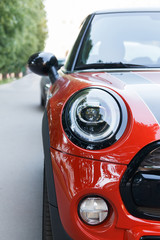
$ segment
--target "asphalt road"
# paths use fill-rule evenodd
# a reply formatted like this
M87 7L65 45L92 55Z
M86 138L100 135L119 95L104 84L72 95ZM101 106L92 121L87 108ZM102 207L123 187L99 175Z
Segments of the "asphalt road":
M43 110L40 106L40 96L39 77L33 74L30 74L19 80L16 80L12 83L0 86L0 240L41 240L42 210L42 195L43 161L43 154L41 134L41 125Z

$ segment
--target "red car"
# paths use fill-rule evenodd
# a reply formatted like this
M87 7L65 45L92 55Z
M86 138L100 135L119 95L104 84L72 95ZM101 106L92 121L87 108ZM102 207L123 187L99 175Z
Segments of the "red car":
M53 239L62 240L149 240L160 239L160 11L156 10L110 11L96 12L88 16L83 23L78 37L63 67L57 73L57 58L51 54L38 53L31 56L29 60L29 66L32 71L41 75L48 75L52 83L52 87L49 100L43 117L43 138L45 162L44 185L43 236L43 240Z

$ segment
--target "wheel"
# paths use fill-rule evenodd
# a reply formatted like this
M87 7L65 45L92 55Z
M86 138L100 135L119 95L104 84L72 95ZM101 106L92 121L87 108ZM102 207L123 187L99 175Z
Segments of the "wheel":
M43 189L43 213L42 230L42 240L54 240L52 233L51 224L50 215L48 199L47 188L45 176L45 170L44 168L44 172Z

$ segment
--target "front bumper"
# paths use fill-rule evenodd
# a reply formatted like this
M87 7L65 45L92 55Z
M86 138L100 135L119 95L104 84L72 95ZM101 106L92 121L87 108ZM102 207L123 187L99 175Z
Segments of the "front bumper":
M146 220L134 217L127 211L121 198L119 187L121 179L127 169L127 165L110 163L110 162L95 160L73 156L56 150L50 147L52 164L54 174L54 178L57 200L60 217L63 227L71 238L77 240L88 240L92 239L97 240L101 239L110 240L117 239L122 240L140 240L141 237L146 236L160 236L160 223L157 221ZM110 206L110 210L109 217L102 224L95 226L91 226L87 225L81 221L78 215L78 204L84 197L89 195L97 195L106 199Z

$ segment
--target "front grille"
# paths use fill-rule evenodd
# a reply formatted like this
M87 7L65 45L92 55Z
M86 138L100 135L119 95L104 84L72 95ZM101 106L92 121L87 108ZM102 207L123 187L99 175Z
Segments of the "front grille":
M144 236L139 239L141 240L160 240L160 236Z
M134 216L139 218L155 220L160 220L160 141L157 141L146 146L141 150L137 154L130 163L125 173L122 178L120 185L120 190L123 201L128 211ZM151 239L144 237L140 240L147 239ZM160 239L160 238L152 238L155 239Z
M132 183L132 191L134 202L135 202L137 206L142 206L147 208L151 208L160 209L160 171L149 171L145 172L141 171L138 171L133 178Z

